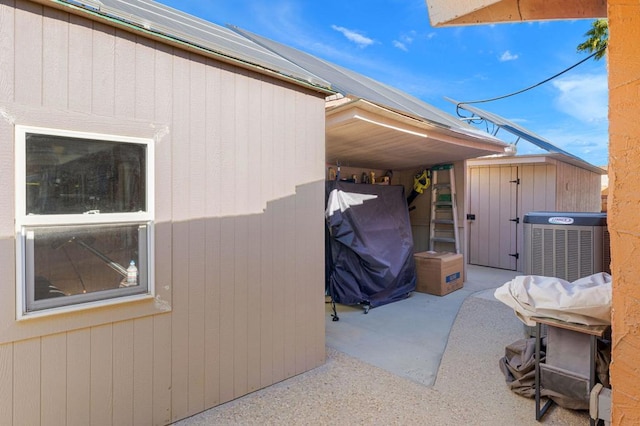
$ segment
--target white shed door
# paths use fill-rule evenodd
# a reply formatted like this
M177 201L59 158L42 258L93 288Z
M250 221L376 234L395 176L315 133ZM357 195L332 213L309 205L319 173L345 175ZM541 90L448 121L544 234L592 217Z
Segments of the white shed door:
M517 204L519 183L517 166L505 165L506 166L472 167L469 172L469 193L470 199L467 219L469 234L469 249L468 256L470 264L513 270L517 270L518 266L517 241L517 232L521 218L518 218L518 208Z

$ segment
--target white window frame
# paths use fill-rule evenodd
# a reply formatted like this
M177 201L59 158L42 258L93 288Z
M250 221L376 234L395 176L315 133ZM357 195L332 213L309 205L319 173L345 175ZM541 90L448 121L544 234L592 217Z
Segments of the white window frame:
M16 247L16 319L21 320L100 307L152 298L155 296L154 261L154 242L153 231L155 214L154 210L155 202L155 166L154 139L107 134L84 132L28 126L15 125L15 225ZM146 251L147 267L145 271L147 278L147 292L128 296L125 288L122 295L117 294L110 298L32 311L27 311L26 291L27 243L29 227L65 225L108 225L134 223L146 225ZM60 214L42 215L26 214L26 134L37 134L111 142L141 144L146 146L146 158L145 193L146 207L145 211L116 213L71 214Z

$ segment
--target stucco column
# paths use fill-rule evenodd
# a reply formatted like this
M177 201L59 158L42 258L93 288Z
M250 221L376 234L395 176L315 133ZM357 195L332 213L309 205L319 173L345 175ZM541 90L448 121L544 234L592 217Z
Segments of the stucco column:
M610 130L609 197L608 225L611 232L611 247L613 286L613 361L610 368L613 394L613 425L640 425L640 2L628 0L608 0L608 11L610 35L608 57L610 101L609 108Z

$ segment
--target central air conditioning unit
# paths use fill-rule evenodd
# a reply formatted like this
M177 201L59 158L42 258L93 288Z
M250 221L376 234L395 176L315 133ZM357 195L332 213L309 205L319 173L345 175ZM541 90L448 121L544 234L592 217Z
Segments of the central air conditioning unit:
M610 273L610 261L609 234L607 228L606 213L566 212L530 212L524 216L524 275L537 275L560 278L570 282L600 272Z

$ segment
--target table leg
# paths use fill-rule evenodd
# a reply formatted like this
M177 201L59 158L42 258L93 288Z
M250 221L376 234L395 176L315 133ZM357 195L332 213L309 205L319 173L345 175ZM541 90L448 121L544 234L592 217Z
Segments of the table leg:
M553 402L551 399L548 399L542 408L540 408L541 388L540 356L541 346L541 324L537 322L536 325L535 358L535 398L536 420L537 422L541 419Z

